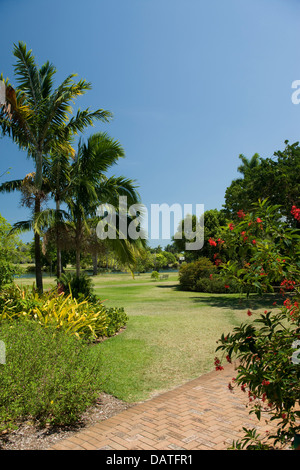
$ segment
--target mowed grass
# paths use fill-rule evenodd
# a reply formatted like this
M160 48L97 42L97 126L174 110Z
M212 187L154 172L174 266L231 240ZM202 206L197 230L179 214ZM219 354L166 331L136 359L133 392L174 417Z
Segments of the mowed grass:
M126 401L133 402L147 399L154 395L175 387L214 369L215 348L222 333L227 333L243 322L249 321L247 314L249 303L237 295L214 295L179 291L178 286L178 274L170 275L168 281L151 281L146 274L132 280L125 277L106 282L105 276L95 280L96 292L108 306L124 306L129 318L127 326L123 332L99 345L107 368L106 391Z
M208 294L179 291L178 286L178 273L171 273L167 280L152 281L150 274L143 274L134 278L129 274L104 274L93 277L96 293L107 306L123 306L129 318L126 328L117 335L93 346L95 355L101 354L104 366L104 388L106 392L128 402L136 402L145 400L157 394L175 387L214 369L214 359L218 340L223 333L227 334L243 322L252 321L246 314L249 307L255 312L263 311L267 306L253 295L250 301L236 294ZM50 287L55 278L45 278L45 288ZM274 300L266 300L269 308ZM23 285L27 284L27 279L22 279ZM32 284L32 279L28 283Z

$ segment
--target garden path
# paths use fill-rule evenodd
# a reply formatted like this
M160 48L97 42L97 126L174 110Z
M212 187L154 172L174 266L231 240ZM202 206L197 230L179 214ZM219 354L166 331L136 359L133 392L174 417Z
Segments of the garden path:
M263 417L259 422L253 414L249 415L249 409L245 406L249 403L247 393L237 389L232 392L228 390L228 384L235 375L235 367L231 364L227 364L222 371L212 371L169 391L156 396L144 402L138 403L114 416L89 427L68 438L57 442L50 450L202 450L226 450L236 440L243 436L243 427L251 428L256 427L258 432L264 434L265 430L272 431L272 426Z

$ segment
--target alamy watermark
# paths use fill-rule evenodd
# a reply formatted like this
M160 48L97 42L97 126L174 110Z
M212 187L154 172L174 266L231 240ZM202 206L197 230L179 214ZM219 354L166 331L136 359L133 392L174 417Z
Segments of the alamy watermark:
M161 204L151 204L150 212L143 204L135 204L128 207L126 195L119 198L119 205L117 210L111 204L103 204L98 207L96 214L100 219L97 225L96 232L99 239L130 239L135 240L139 239L164 240L170 240L172 236L176 239L185 239L185 250L199 250L203 247L204 241L204 204L196 204L195 211L195 217L192 216L193 208L193 204L185 204L183 205L176 203L171 206L165 203ZM178 226L182 222L181 230L177 230Z
M5 84L1 79L0 81L0 106L4 104L5 104L6 100L6 89Z
M295 364L300 364L300 340L293 341L292 348L297 350L292 354L292 363ZM297 348L299 349L296 349Z
M5 343L2 341L0 341L0 364L6 364L6 350Z

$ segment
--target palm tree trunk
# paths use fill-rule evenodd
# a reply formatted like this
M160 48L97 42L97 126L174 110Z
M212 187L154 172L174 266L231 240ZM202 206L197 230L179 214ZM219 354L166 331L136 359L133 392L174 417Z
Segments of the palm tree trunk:
M97 252L95 252L92 254L93 266L93 275L97 275L98 274L98 270L97 263L98 263Z
M36 286L40 293L43 293L43 288L42 269L41 254L40 239L40 235L36 232L34 233L35 253L35 260L36 282ZM34 211L36 215L40 212L41 206L40 196L38 192L35 197L35 204Z
M75 236L75 243L76 261L76 276L79 277L80 275L80 252L81 248L80 244L81 232L81 221L79 220L77 220Z
M80 277L80 250L77 246L76 248L76 276L79 277Z
M58 212L60 208L60 201L58 200L56 200L56 239L57 259L57 271L56 273L57 279L60 279L62 272L62 266L61 251L59 239L59 231L58 216Z

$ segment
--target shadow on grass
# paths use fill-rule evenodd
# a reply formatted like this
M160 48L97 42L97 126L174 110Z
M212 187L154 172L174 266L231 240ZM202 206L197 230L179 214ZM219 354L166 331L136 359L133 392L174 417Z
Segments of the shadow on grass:
M163 288L167 288L174 289L179 291L181 289L179 289L177 284L173 284L175 285L156 285L156 287Z
M231 294L206 294L202 297L200 292L199 296L195 296L191 297L192 301L197 303L214 307L223 308L228 308L236 310L247 309L258 310L262 309L270 311L283 305L283 300L282 296L275 294L264 294L266 295L251 294L247 299L247 295ZM275 301L277 305L273 305Z
M280 294L272 293L262 295L256 294L250 294L248 298L247 298L246 294L212 294L199 292L185 291L177 284L157 285L156 287L167 289L170 289L177 292L190 292L191 296L190 298L193 302L207 306L227 309L240 310L245 309L260 310L262 309L270 311L280 307L283 305L283 298ZM276 305L272 305L275 303L276 301Z

